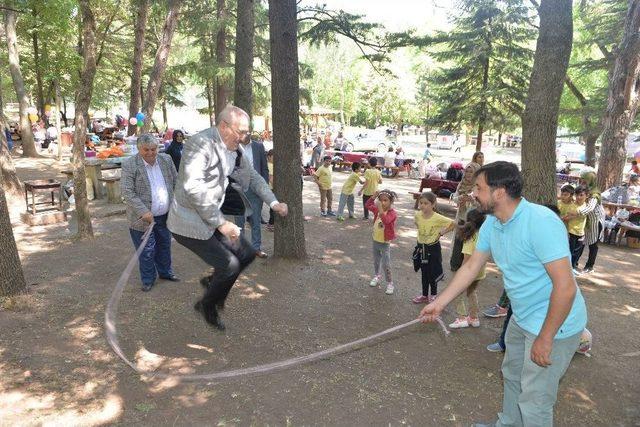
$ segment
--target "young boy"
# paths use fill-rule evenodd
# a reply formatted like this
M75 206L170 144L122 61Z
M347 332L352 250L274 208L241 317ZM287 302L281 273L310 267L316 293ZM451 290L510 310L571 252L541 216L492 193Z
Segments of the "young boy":
M369 220L369 212L366 207L366 203L369 198L376 192L380 183L382 183L381 171L377 169L377 158L372 156L369 160L370 168L365 171L364 176L365 181L362 187L358 193L358 195L362 195L363 199L364 213L364 220Z
M577 267L578 261L583 251L584 247L583 243L584 239L586 220L586 216L577 214L577 210L585 204L587 196L587 188L582 186L577 187L574 191L575 202L573 202L567 207L565 202L562 198L563 191L566 186L561 189L561 200L563 207L558 206L561 212L561 217L566 223L569 239L569 244L571 255L571 260L574 273L578 274Z
M318 184L321 198L320 202L321 216L337 216L331 209L332 203L332 179L331 156L324 156L322 165L318 167L314 174L314 181Z
M345 205L347 205L349 214L349 218L354 218L354 190L357 183L363 184L365 181L361 178L359 173L361 166L359 162L354 162L351 166L352 172L343 185L338 206L337 219L339 221L344 221L345 219L343 215Z

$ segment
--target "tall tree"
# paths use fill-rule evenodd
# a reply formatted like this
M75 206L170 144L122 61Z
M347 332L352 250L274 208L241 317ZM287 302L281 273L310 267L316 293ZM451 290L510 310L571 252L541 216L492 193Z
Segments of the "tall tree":
M16 27L17 15L17 11L6 7L4 16L5 32L7 44L9 63L9 68L17 98L19 106L20 123L21 133L21 142L23 149L23 156L28 157L40 157L36 149L30 122L27 111L29 103L20 66Z
M269 0L270 48L270 60L272 83L272 108L274 143L274 189L279 199L288 203L290 208L288 217L277 219L274 240L274 255L289 258L302 258L306 257L302 203L302 193L300 183L300 170L301 164L299 118L299 83L296 8L296 0Z
M226 0L217 0L216 9L216 14L218 22L218 29L216 33L216 41L215 48L216 62L218 69L215 80L215 111L216 117L228 103L229 88L226 76L224 76L222 71L228 65L228 52L226 39L227 17L228 13L226 4Z
M88 112L92 96L94 79L96 72L96 27L94 14L89 0L79 0L82 24L82 49L83 65L80 75L80 83L76 93L75 108L75 128L73 142L73 163L74 193L78 226L78 237L82 239L92 237L93 233L86 190L86 177L84 165L84 149L86 137Z
M254 0L238 0L237 11L236 40L235 59L234 100L234 104L245 111L251 116L253 115L253 95L252 91L253 81L254 34L255 19Z
M8 128L5 118L3 107L4 107L2 84L2 81L0 77L0 181L4 190L16 194L23 188L17 174L12 159L5 133L5 129Z
M626 148L625 144L631 125L635 118L640 100L640 0L630 0L628 6L624 27L624 33L618 51L613 72L610 78L607 110L604 117L604 128L602 138L601 154L597 177L600 188L607 188L620 183L626 158Z
M465 0L458 3L462 13L454 19L453 31L437 33L436 37L423 39L422 44L445 46L433 52L434 58L446 65L433 75L432 86L436 102L440 107L430 121L431 125L452 129L465 125L477 127L477 150L481 150L483 134L492 124L491 119L505 123L504 116L521 115L525 98L526 79L529 74L532 54L528 46L534 34L530 24L529 11L520 1L508 0Z
M134 47L132 71L130 90L129 117L135 117L139 110L141 104L140 93L140 89L142 82L142 78L143 60L145 44L145 33L149 9L149 0L137 0L137 13L134 28ZM134 135L137 125L129 123L128 128L128 135Z
M43 76L42 65L40 50L38 25L31 29L31 34L34 57L34 64L36 79L36 89L38 113L40 117L45 117L44 104ZM35 22L37 22L39 13L37 7L40 5L36 2L32 4L31 11Z
M165 71L167 66L168 58L174 33L178 22L179 13L183 2L182 0L168 0L168 11L165 20L161 39L156 54L153 67L150 75L144 99L142 110L145 115L144 124L142 128L142 132L146 132L150 129L153 114Z
M527 99L522 121L523 136L522 143L522 169L525 185L524 192L527 198L535 203L556 204L557 194L555 180L555 143L558 121L559 104L571 52L573 36L572 0L543 0L540 5L539 12L540 25Z
M3 248L3 254L0 258L0 296L6 296L13 295L22 292L26 287L25 280L10 220L6 196L2 185L0 185L0 247Z

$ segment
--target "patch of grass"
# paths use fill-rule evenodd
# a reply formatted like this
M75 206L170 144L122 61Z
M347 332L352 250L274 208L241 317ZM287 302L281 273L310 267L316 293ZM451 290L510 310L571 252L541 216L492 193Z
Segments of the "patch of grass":
M142 402L143 403L138 403L135 405L135 409L139 411L144 413L148 413L152 410L156 408L155 404Z

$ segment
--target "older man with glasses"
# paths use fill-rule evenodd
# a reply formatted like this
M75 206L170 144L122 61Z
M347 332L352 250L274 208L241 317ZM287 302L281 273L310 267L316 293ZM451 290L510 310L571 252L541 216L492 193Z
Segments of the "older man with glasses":
M171 158L165 154L158 154L157 140L151 134L144 134L139 136L137 140L138 154L122 163L121 192L127 206L127 212L130 223L130 234L136 249L140 246L144 232L150 224L154 222L154 228L146 244L139 257L139 265L143 291L149 291L154 286L156 279L156 274L162 279L176 282L180 279L174 274L171 264L171 235L166 225L168 213L173 194L177 173Z
M193 136L185 143L175 195L169 214L168 226L177 242L188 248L214 269L214 275L203 277L200 282L206 289L202 299L195 304L194 308L203 314L206 321L221 330L225 328L217 310L223 308L229 292L240 274L256 257L256 252L252 246L241 234L240 229L234 222L234 216L251 216L251 204L244 194L250 190L282 217L288 213L287 205L278 201L266 182L244 155L241 142L249 133L249 115L239 108L229 105L217 116L217 126L205 130Z

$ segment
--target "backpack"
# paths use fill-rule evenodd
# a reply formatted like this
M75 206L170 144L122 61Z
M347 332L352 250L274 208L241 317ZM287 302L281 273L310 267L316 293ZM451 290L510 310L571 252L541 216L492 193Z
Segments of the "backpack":
M446 180L458 182L462 180L463 175L463 171L462 170L451 167L450 166L447 170L446 175Z

